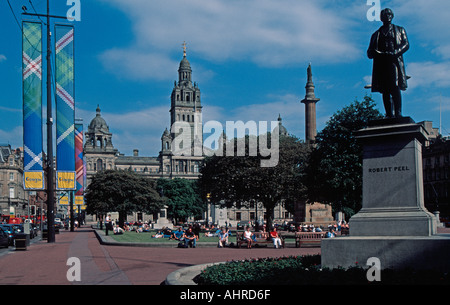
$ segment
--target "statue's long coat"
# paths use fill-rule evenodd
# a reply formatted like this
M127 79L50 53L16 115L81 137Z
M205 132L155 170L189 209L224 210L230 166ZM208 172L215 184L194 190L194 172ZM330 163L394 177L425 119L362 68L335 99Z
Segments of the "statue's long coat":
M398 56L396 56L395 64L397 68L396 79L396 85L402 90L407 90L407 79L403 57L403 55L409 48L409 44L405 29L399 26L393 25L395 36L395 49L394 54ZM379 71L380 69L379 62L377 54L379 37L381 34L381 28L372 35L367 53L368 57L373 60L372 85L371 91L383 93L384 89L381 84L386 83L380 80L381 74Z

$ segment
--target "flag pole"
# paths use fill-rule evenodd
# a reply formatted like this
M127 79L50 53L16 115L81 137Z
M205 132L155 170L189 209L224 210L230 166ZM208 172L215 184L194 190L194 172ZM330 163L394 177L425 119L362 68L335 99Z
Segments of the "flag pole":
M24 15L39 16L46 17L47 37L47 49L46 53L47 67L47 78L46 82L47 90L47 156L46 160L47 166L46 172L47 172L47 238L48 243L55 243L55 233L54 218L55 204L54 181L53 143L53 129L52 106L51 74L51 41L50 18L58 18L65 19L68 17L50 15L50 1L47 0L47 13L45 14L21 13Z

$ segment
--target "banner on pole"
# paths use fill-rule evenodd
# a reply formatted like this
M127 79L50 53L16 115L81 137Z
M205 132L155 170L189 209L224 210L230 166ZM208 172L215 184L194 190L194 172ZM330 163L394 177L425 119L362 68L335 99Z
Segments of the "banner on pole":
M57 185L57 190L76 190L75 177L76 172L75 167L75 111L74 88L74 27L71 25L55 25L55 62L56 94L56 163Z
M76 182L75 201L77 205L83 204L84 200L83 196L84 192L84 167L83 144L83 124L78 124L78 122L75 126L75 158L76 178Z
M42 171L34 171L36 172L31 171L27 171L26 173L25 171L23 176L24 182L24 189L31 190L41 190L45 188L44 183L44 176Z
M28 190L37 190L44 189L43 154L42 110L42 24L39 22L23 21L22 26L23 30L22 45L23 57L22 55L23 99L23 133L24 155L24 188Z
M58 190L74 190L75 188L76 181L75 172L71 171L57 171L56 173L56 177L57 183L56 185Z

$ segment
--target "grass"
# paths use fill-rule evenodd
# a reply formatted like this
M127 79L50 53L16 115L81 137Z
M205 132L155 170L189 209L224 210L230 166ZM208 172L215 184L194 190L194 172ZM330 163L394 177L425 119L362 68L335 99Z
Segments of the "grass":
M169 238L151 238L157 231L152 231L148 232L138 233L133 231L129 232L124 232L124 234L118 235L111 234L110 231L108 236L111 236L114 240L118 242L141 243L173 243L174 245L178 242L174 240L169 240ZM200 233L200 237L197 243L207 242L211 242L218 243L218 237L206 237L201 235ZM229 239L229 243L233 242L234 244L236 241L236 237L232 235Z

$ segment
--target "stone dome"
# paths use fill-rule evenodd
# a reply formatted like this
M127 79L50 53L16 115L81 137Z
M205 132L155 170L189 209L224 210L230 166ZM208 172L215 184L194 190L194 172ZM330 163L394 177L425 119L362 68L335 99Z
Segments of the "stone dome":
M96 117L90 122L89 127L88 126L90 132L101 131L108 133L109 133L109 128L106 122L102 116L101 115L101 111L99 107L99 105L96 110Z
M187 56L184 56L180 63L179 68L179 70L191 70L191 67L189 62L186 57Z
M280 137L281 135L286 136L288 135L288 131L287 130L282 124L282 119L280 113L278 119L279 125L278 123L279 133Z

